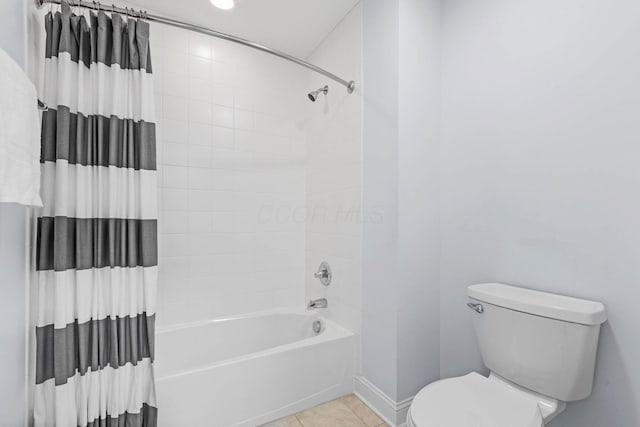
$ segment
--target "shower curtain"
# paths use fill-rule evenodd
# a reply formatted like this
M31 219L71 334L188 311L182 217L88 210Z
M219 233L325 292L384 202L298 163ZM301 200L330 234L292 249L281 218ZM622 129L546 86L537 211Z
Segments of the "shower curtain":
M34 420L36 426L73 427L77 426L132 427L157 425L157 415L153 366L157 267L157 201L154 109L148 23L102 12L79 16L72 13L67 0L62 0L61 11L45 16L46 46L44 99L50 108L43 115L41 160L43 208L37 222L35 367Z

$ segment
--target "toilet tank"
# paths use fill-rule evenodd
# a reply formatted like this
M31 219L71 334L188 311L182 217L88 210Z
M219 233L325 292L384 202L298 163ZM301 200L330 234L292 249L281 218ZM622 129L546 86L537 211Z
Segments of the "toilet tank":
M496 283L471 285L468 290L475 328L484 363L491 371L519 385L549 397L567 402L585 399L592 391L600 325L606 321L605 307L601 303L547 293Z

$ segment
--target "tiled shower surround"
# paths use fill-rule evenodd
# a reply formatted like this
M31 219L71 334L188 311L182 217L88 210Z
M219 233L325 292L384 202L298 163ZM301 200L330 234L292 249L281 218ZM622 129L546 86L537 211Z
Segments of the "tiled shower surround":
M305 136L301 121L306 104L306 71L272 56L207 36L155 24L152 28L154 64L159 129L160 189L160 270L158 324L165 325L218 317L284 306L301 306L303 302L305 231Z
M306 197L308 210L311 214L307 221L306 235L307 271L314 272L321 260L326 260L332 266L334 281L328 288L322 288L312 274L306 274L307 296L312 298L325 297L330 301L326 316L357 333L360 329L361 309L360 311L361 289L360 282L361 230L362 118L362 105L361 84L351 95L342 87L329 82L330 92L326 101L322 98L318 101L306 124L308 151ZM311 62L338 74L361 82L362 7L359 3L335 28L309 58ZM323 76L310 73L311 87L316 88L328 82Z
M354 254L359 252L359 221L353 222L345 233L328 224L326 238L322 238L313 211L331 209L346 193L321 191L320 183L326 179L328 190L344 188L359 207L360 168L353 169L353 178L345 168L346 164L359 159L360 135L349 135L351 143L338 150L347 137L329 138L342 128L334 115L337 103L342 104L346 91L335 83L279 58L222 40L153 23L151 36L157 107L160 208L159 223L160 254L159 267L158 326L164 326L281 307L303 308L307 298L316 297L321 288L305 278L314 275L309 266L322 258L335 259L337 292L330 306L340 318L353 319L351 307L344 316L342 307L356 306L359 299L359 263ZM323 98L312 104L305 95L320 83L330 85L330 105ZM319 163L329 159L318 150L318 144L327 144L322 150L335 151L336 167L329 165L324 178L319 174ZM318 154L315 160L307 159L307 151ZM349 321L344 326L358 329L358 323ZM344 259L332 257L346 251L349 256ZM340 52L335 52L335 62L340 60ZM318 132L318 126L326 126L326 131ZM324 53L325 63L332 58ZM343 267L352 261L354 266Z

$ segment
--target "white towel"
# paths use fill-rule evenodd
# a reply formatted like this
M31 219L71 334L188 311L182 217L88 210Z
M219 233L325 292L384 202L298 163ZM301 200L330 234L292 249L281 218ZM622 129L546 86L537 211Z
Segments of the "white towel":
M31 206L42 207L42 201L40 195L40 121L37 105L37 93L35 87L21 68L4 50L0 49L0 202L11 202Z

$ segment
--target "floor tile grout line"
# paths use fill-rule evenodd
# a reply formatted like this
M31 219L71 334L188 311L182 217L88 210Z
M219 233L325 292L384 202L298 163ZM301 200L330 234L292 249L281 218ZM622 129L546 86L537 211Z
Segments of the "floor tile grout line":
M364 427L368 427L365 421L348 405L344 402L341 401L341 402L355 417L355 418L359 420ZM339 400L346 396L343 396L343 397L337 399L335 400Z
M372 408L371 408L358 397L354 394L357 400L363 404L365 408L377 416L377 415L373 410ZM368 427L368 425L363 418L362 418L349 407L350 410L355 414L357 418L361 420L364 425ZM386 424L383 420L382 422L373 427L387 426L386 425Z
M347 405L345 405L351 412L352 413L354 414L356 418L360 420L363 425L363 426L368 427L368 426L364 419L357 414L354 410ZM368 406L367 409L369 409Z

